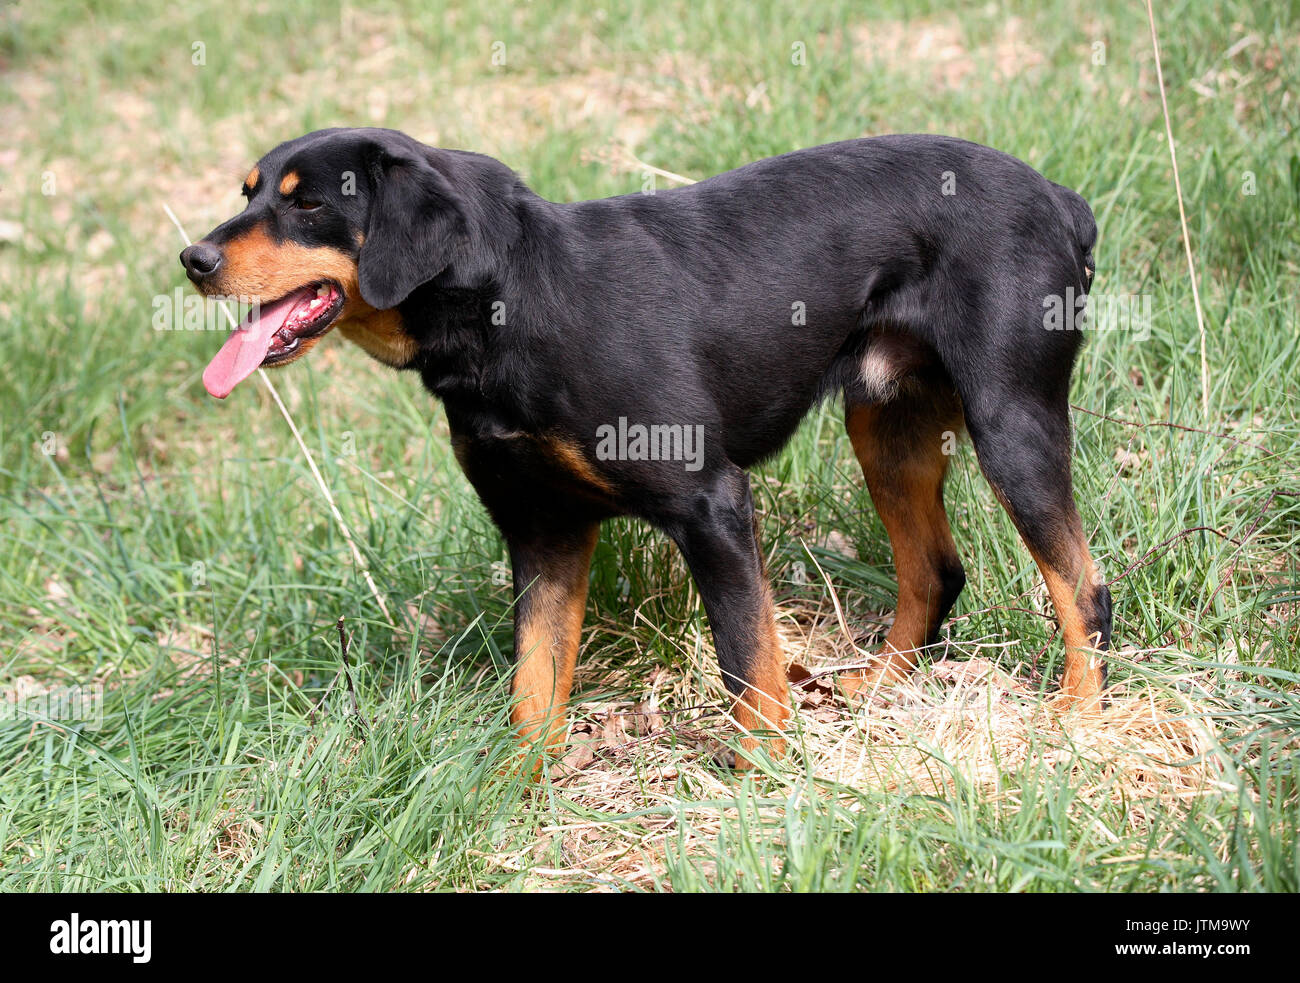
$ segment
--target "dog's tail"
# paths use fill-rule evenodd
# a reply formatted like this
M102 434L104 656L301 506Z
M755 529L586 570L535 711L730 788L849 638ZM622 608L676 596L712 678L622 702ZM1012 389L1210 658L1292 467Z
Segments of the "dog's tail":
M1087 274L1087 285L1090 285L1095 268L1095 264L1092 253L1097 237L1097 227L1092 210L1084 198L1069 188L1053 183L1053 189L1058 201L1069 218L1074 234L1076 244Z

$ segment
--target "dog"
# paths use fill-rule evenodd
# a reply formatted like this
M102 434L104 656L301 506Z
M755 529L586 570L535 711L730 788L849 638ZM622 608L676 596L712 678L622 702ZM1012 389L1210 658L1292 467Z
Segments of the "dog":
M1050 324L1045 309L1082 306L1094 274L1095 219L1085 199L1003 152L946 136L892 135L836 143L764 159L686 187L571 203L545 201L499 161L476 153L433 148L395 130L324 129L280 145L255 164L244 183L245 209L180 254L186 273L203 294L259 297L259 307L229 338L202 375L208 393L221 399L257 367L289 365L334 330L389 367L414 370L444 406L457 460L508 544L515 593L512 721L523 744L552 751L563 745L594 546L602 520L631 515L652 523L679 546L702 598L747 761L760 746L781 754L790 701L747 471L779 451L814 404L842 394L848 435L892 547L899 585L895 619L871 666L842 673L838 683L851 698L907 676L938 631L966 581L942 500L954 435L968 433L983 473L1043 573L1066 646L1060 698L1075 707L1101 704L1112 601L1089 553L1072 490L1068 388L1081 337L1077 323Z

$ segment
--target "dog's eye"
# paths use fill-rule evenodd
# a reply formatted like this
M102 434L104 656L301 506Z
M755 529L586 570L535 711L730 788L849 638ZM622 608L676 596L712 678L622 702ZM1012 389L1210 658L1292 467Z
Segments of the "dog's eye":
M315 200L298 197L293 200L293 204L296 209L306 211L313 211L321 207L321 202Z

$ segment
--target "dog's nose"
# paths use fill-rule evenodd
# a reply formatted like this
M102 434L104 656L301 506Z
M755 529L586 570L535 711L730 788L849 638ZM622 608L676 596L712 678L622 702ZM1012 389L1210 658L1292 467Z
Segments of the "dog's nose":
M196 283L213 275L221 265L222 255L220 249L213 245L205 242L192 244L180 253L180 260L190 279Z

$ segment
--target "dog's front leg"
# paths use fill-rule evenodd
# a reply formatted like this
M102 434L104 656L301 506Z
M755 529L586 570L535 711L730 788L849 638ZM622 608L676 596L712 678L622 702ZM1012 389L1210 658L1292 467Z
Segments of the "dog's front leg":
M758 542L748 475L730 466L689 498L674 520L665 526L682 551L700 592L713 633L721 673L726 688L735 699L733 714L744 734L741 745L747 752L757 749L761 737L767 736L766 748L774 757L784 753L783 730L789 717L789 696L771 595ZM738 757L737 766L745 769L749 763Z
M577 657L587 594L590 562L598 534L598 522L506 535L512 563L515 598L514 618L515 664L512 685L512 720L524 745L553 749L563 743L567 728L566 707Z

